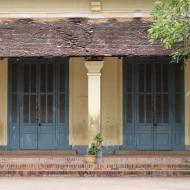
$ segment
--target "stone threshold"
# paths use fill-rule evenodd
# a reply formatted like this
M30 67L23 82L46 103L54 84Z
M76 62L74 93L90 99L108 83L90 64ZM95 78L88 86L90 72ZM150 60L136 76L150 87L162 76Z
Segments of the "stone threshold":
M63 150L59 151L61 150L56 151L46 150L43 151L39 150L41 151L35 150L22 150L24 151L18 150L20 151L0 151L0 156L14 156L12 157L19 156L35 156L33 155L38 156L74 156L76 155L76 151L72 150L68 150L62 151Z
M185 150L181 151L132 151L118 150L120 151L116 151L115 155L120 156L141 156L139 157L146 156L190 156L190 151Z
M157 157L155 156L162 157L176 157L190 156L190 151L185 150L183 151L130 151L120 150L113 153L105 153L104 156L107 157L149 157ZM20 150L16 151L4 150L2 151L0 151L0 156L11 156L15 157L20 156L27 156L25 157L32 156L59 156L75 156L79 157L86 156L83 154L77 154L75 150L33 150Z

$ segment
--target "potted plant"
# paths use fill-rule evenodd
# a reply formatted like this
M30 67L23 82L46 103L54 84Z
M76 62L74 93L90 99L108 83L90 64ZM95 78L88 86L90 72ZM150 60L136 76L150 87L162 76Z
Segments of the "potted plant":
M88 147L88 152L86 158L86 162L91 163L95 163L96 161L97 147L95 142L92 142L89 148Z
M88 149L88 152L86 158L86 162L90 163L94 163L96 162L98 163L102 161L102 152L101 145L103 141L103 138L101 133L98 133L95 137L93 141Z

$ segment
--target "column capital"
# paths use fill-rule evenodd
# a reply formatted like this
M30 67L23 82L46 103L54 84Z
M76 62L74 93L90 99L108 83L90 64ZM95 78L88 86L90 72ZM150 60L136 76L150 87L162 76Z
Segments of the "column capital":
M103 66L104 62L105 61L85 61L85 65L88 71L88 73L95 73L93 74L97 73L101 73L100 72Z

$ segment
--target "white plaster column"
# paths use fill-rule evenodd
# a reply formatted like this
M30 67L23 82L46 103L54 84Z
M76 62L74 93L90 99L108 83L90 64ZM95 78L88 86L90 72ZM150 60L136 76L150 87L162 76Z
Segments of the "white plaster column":
M88 144L90 145L94 138L97 133L100 132L101 126L101 70L103 66L104 62L102 61L87 61L86 60L85 65L88 71L87 75L88 77Z

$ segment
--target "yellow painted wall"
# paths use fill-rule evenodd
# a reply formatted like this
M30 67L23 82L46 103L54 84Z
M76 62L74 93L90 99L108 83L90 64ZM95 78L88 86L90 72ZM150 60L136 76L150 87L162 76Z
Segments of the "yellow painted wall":
M4 60L0 60L0 145L6 145L7 143L7 112L8 102L7 104L8 96L8 60L6 59L2 59Z
M92 0L53 0L55 1L49 0L0 0L0 17L75 17L79 16L86 17L84 16L92 17L96 16L101 17L129 17L133 16L133 12L136 10L142 10L144 18L145 17L149 16L149 12L152 7L154 3L154 0L132 0L134 1L128 0L100 0L101 3L99 7L100 7L100 12L93 11L93 7L91 3ZM93 0L98 2L99 0Z
M186 61L185 72L185 143L186 145L190 145L190 95L187 95L187 94L190 90L190 60L188 61Z
M155 1L153 0L117 0L105 0L103 1L102 2L102 7L104 15L109 17L118 13L119 13L118 16L130 17L134 17L133 16L134 11L139 10L141 10L143 14L143 17L149 17L150 10L151 10L153 6Z
M69 77L69 89L70 87L69 96L70 103L69 109L70 113L69 114L70 117L69 122L70 135L69 140L70 140L70 144L75 145L87 145L88 143L88 103L87 76L86 72L87 73L86 69L84 65L84 59L82 58L70 58L69 69L70 70Z
M105 58L104 63L104 65L102 71L102 100L102 130L104 138L104 144L107 145L121 145L122 143L122 127L123 129L122 120L122 60L117 58L113 58L109 57L111 58Z
M122 144L122 62L117 58L105 58L104 65L102 70L101 83L101 89L102 119L102 131L104 139L104 145L118 145ZM87 70L85 67L83 58L71 58L70 61L70 108L70 144L75 145L88 145L88 92L87 85L88 87Z

